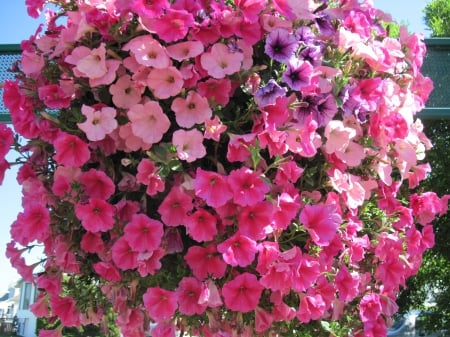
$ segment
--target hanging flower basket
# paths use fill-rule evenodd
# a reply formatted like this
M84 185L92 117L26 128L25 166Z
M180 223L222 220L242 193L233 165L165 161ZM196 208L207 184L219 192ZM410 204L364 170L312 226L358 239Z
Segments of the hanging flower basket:
M25 280L34 282L40 291L32 310L39 317L58 318L61 325L55 331L41 330L39 336L61 336L61 327L104 323L103 317L113 311L123 336L174 336L176 332L193 336L384 336L397 307L394 300L407 279L418 271L423 252L434 245L432 219L447 211L447 197L439 198L435 193L416 189L431 169L423 159L430 144L415 114L424 107L433 83L419 72L426 49L420 35L412 35L366 1L260 0L52 1L27 1L30 16L37 16L46 2L53 3L45 27L22 44L22 58L14 68L16 79L5 83L4 102L9 110L17 137L5 126L1 126L3 156L13 144L20 164L18 179L23 188L23 209L11 227L12 240L6 254ZM22 254L36 244L43 245L45 257L39 266L26 264ZM9 165L4 160L2 174Z

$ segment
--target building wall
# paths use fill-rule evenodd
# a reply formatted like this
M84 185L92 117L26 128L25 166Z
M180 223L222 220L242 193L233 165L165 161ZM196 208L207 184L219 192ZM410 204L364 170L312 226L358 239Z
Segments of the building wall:
M17 312L17 316L19 325L17 335L25 337L36 337L36 323L37 319L31 312L29 307L34 301L36 297L36 287L30 283L26 282L23 282L21 288L21 293L18 311Z

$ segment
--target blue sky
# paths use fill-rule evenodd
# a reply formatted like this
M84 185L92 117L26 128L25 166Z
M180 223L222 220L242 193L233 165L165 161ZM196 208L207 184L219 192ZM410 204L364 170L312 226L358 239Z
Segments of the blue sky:
M6 243L10 241L9 234L9 226L16 218L17 213L21 211L21 192L15 179L16 169L7 172L4 183L0 188L0 297L7 289L10 283L18 278L16 271L11 267L9 262L4 256ZM43 19L33 19L27 16L24 0L0 0L0 44L17 44L33 35L38 25ZM407 25L410 32L422 32L426 37L429 35L423 22L423 9L428 1L420 0L373 0L374 6L386 12L390 13L397 22Z

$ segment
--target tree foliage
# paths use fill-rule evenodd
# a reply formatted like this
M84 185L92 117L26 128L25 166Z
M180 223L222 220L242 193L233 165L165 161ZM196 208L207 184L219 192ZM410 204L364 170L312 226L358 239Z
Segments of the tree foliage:
M425 24L430 28L433 37L450 37L450 25L448 19L450 16L450 1L446 0L433 0L425 7L424 12L425 16L424 18Z

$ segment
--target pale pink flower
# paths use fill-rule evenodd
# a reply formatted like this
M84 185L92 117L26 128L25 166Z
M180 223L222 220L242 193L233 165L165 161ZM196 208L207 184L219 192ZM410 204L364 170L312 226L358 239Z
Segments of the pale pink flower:
M338 120L332 120L326 125L324 134L327 139L325 146L325 152L330 154L337 151L344 152L346 149L351 139L356 136L356 131L350 127L346 127L342 121Z
M165 99L170 97L175 96L180 93L183 87L184 83L183 77L181 73L177 68L171 66L163 69L153 68L148 75L146 81L147 86L150 88L155 96L160 99Z
M190 130L186 131L181 129L177 130L173 133L172 142L175 147L177 151L177 155L179 159L184 160L189 163L201 158L203 158L206 154L206 149L203 144L203 136L201 132L195 129Z
M217 43L212 46L210 51L202 54L200 59L201 65L208 73L208 74L214 78L219 79L223 78L228 75L232 75L240 70L244 57L243 53L236 51L231 51L229 47L222 43Z
M142 141L149 144L153 144L159 142L170 127L170 121L160 106L157 101L149 101L143 104L136 104L129 109L128 114L131 124L131 128L134 135L142 139Z
M224 284L222 290L222 294L226 307L232 310L245 313L256 309L263 290L263 286L258 281L255 275L246 272L237 276L232 280Z
M136 37L129 41L123 48L123 50L129 50L137 62L142 65L148 67L152 67L160 69L164 69L170 66L171 64L170 58L168 56L164 47L155 39L151 35L147 34Z
M351 167L354 167L359 165L365 157L365 151L363 146L353 141L350 141L344 151L337 151L335 152L336 156L346 164Z
M129 109L134 105L139 103L141 99L141 96L144 90L144 87L140 85L135 81L132 81L130 75L126 74L119 78L116 82L109 87L109 91L112 96L112 100L115 106L119 108Z
M159 287L149 287L143 296L143 300L145 308L151 318L158 322L166 320L171 318L175 312L177 308L177 293L172 291L167 290Z
M113 59L107 59L106 61L106 65L107 71L103 76L96 78L90 78L89 81L89 85L92 87L96 87L104 85L109 85L115 81L116 77L116 73L122 63L121 61Z
M136 151L140 149L144 150L148 150L152 145L152 144L144 142L141 138L135 135L132 130L132 123L130 122L123 125L119 125L118 138L115 143L118 143L117 147L122 150L126 152L131 152Z
M96 141L103 140L105 137L116 129L118 125L116 118L116 111L114 108L105 106L100 107L99 109L95 107L89 106L83 104L81 108L82 114L86 117L85 121L81 123L77 123L78 127L85 132L87 138L92 141Z
M166 51L169 56L173 59L180 61L191 58L194 58L202 53L204 49L203 44L199 41L184 41L166 47Z
M75 70L75 75L85 77L92 79L99 78L105 75L108 71L106 63L106 50L105 45L103 42L98 48L90 49L84 46L80 46L75 48L70 55L65 58L65 61L70 64L75 65L74 72Z
M191 90L187 94L186 98L178 97L174 99L171 105L171 109L175 112L175 118L178 125L185 128L189 128L197 124L203 123L212 116L212 111L210 107L206 98Z

